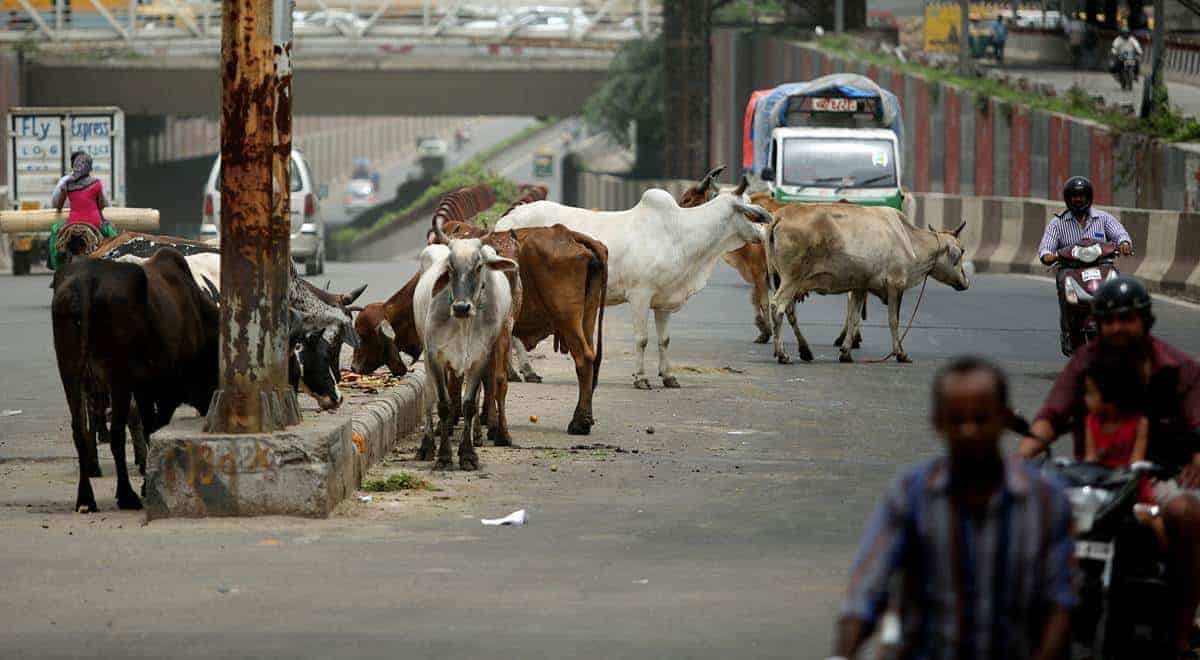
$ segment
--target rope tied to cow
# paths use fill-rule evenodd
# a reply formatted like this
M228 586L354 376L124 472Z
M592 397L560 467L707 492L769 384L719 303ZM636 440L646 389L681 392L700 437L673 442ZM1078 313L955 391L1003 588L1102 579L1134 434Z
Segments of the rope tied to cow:
M916 315L923 300L928 280L930 276L928 272L923 280L919 296L905 328L898 342L901 347L911 328ZM886 355L878 359L866 360L865 363L872 364L885 362L893 357L897 355L896 350L894 349Z
M58 254L67 255L83 255L92 253L99 246L101 239L100 233L90 225L83 223L73 223L60 228L54 247ZM76 241L81 241L82 250L71 250L71 244Z

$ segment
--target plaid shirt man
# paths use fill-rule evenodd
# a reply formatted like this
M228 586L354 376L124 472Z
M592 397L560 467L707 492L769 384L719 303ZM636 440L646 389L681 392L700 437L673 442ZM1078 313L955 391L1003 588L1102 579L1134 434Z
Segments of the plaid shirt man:
M1091 207L1087 221L1083 226L1068 210L1055 216L1046 227L1039 248L1039 259L1062 248L1073 245L1084 238L1092 238L1100 242L1111 241L1119 244L1125 242L1132 243L1129 233L1115 217L1104 211Z
M898 571L902 573L903 657L927 659L948 658L996 659L1030 657L1038 647L1047 617L1054 607L1069 609L1077 603L1071 580L1074 547L1070 532L1071 510L1063 490L1015 457L1005 460L1005 479L980 520L960 511L949 491L949 459L942 457L914 467L892 485L869 522L852 569L849 589L841 614L874 625L886 603L890 578Z

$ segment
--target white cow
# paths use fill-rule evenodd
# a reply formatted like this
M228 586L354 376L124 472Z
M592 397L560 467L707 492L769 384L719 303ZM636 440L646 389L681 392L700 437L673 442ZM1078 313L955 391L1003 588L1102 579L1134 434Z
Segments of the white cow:
M496 230L561 224L572 230L589 235L605 244L609 251L609 275L606 305L629 303L632 307L636 349L635 388L651 389L644 370L645 349L648 341L647 316L649 310L654 309L658 336L659 374L665 387L676 388L680 385L672 373L668 357L670 315L680 309L689 298L705 286L715 265L725 253L749 243L761 242L765 234L760 223L770 223L771 215L759 206L745 203L733 194L723 193L695 208L681 208L667 191L650 188L634 208L617 212L596 212L544 201L518 206L497 223Z
M479 239L445 239L438 224L438 237L444 244L427 245L421 256L422 273L414 292L414 318L427 364L426 391L436 392L441 440L435 467L441 469L452 465L450 442L452 400L448 384L450 375L456 375L462 384L463 435L459 447L459 463L462 470L478 470L479 462L473 444L473 426L478 413L477 396L482 380L496 355L506 356L511 328L512 292L503 271L517 269L517 262L499 256L492 247L483 245ZM430 397L426 405L427 430L418 458L424 460L433 459L434 445L432 413L433 401ZM507 437L503 397L498 395L496 422L499 426L497 437Z

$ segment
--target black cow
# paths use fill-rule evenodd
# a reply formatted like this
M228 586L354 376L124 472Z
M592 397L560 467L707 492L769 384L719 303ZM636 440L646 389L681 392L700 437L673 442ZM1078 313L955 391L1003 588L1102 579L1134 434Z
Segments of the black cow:
M171 248L162 248L141 265L92 259L72 262L56 273L52 310L54 339L57 362L71 414L72 432L79 459L80 471L76 510L97 511L88 473L95 446L87 420L87 393L108 391L112 410L110 438L117 475L117 502L120 509L141 509L141 501L130 485L125 459L125 436L132 400L136 401L146 436L166 425L179 405L189 404L205 415L218 381L219 313L217 305L198 287L182 254Z

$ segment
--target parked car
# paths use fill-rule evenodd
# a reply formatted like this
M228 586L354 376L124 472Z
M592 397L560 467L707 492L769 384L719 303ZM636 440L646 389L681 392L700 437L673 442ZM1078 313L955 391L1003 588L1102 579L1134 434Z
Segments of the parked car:
M328 186L322 185L318 188L309 165L300 151L294 149L291 154L290 197L290 242L291 256L296 262L304 264L306 276L318 275L324 273L325 251L325 225L320 208L320 201L327 196ZM205 187L200 235L201 240L213 242L219 239L221 192L221 163L219 155L215 160Z

